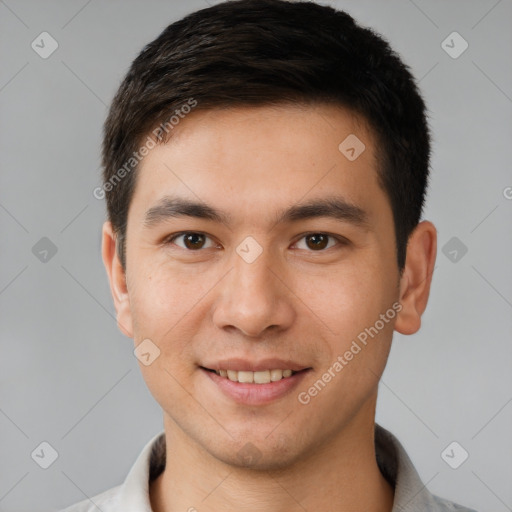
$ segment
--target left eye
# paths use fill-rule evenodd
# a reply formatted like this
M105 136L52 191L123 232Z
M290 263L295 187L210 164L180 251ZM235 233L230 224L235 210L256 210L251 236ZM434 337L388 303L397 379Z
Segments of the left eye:
M196 251L201 249L210 248L215 246L210 237L202 233L196 232L185 232L176 234L167 239L165 244L170 244L179 239L183 239L183 245L177 244L181 248L192 251ZM316 252L322 251L331 247L337 243L339 244L344 242L335 236L320 232L303 235L295 245L304 239L306 248ZM209 246L204 244L206 240L210 240L211 244ZM329 245L329 238L333 243Z
M331 247L336 244L329 245L329 239L335 240L339 243L341 242L339 239L331 235L324 233L312 233L303 236L299 241L303 240L307 241L305 242L306 248L312 249L313 247L313 251L321 251L327 249Z

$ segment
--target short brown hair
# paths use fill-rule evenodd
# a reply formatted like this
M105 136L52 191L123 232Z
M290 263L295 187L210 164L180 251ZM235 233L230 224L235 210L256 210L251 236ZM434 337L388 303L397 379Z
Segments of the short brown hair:
M235 0L221 3L192 13L170 25L153 41L146 45L132 64L113 100L105 123L102 158L104 184L108 215L118 242L118 252L122 265L126 266L126 234L128 210L136 183L137 162L133 162L133 172L120 172L155 127L166 123L173 114L192 99L197 102L196 110L253 105L257 106L288 103L332 103L347 107L364 118L372 129L378 142L378 181L390 200L395 226L398 269L404 268L408 237L420 220L429 176L430 140L425 105L409 69L383 38L370 29L359 26L348 13L310 2L293 2L281 0ZM155 133L159 142L167 142L168 138L161 129Z

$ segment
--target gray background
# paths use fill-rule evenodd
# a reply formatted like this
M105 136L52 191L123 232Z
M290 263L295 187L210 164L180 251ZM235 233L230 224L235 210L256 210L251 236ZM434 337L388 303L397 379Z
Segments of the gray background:
M93 197L92 190L100 184L99 153L101 130L107 106L134 56L170 22L213 1L56 1L0 0L0 234L0 308L1 314L0 407L0 510L10 512L55 510L121 483L145 443L162 428L161 411L144 384L133 351L133 342L118 331L108 284L100 254L100 232L105 205ZM433 171L426 217L438 226L439 248L430 301L420 332L409 337L396 334L389 363L381 383L377 420L400 438L430 491L483 511L512 511L512 314L512 199L511 149L512 135L512 1L342 1L322 2L342 8L389 39L417 76L429 107L434 138ZM458 470L447 466L440 453L455 440L470 454ZM60 46L48 59L42 59L30 46L42 31L48 31ZM40 468L30 455L45 440L58 452L58 459L47 469ZM440 43L455 30L470 44L456 60L447 54ZM32 250L42 237L48 237L58 250L43 263ZM453 262L442 249L455 236L468 249L467 253Z

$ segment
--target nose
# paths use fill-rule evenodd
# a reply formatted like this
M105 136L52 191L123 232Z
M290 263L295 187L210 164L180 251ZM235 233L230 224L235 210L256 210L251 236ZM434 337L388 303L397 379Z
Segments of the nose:
M262 254L254 261L249 263L237 254L234 254L232 269L222 281L214 307L213 320L216 326L223 329L236 329L248 337L256 338L264 336L266 332L271 330L279 332L291 326L296 316L293 300L293 294L287 282L286 273L281 266L272 261L268 250L263 250Z

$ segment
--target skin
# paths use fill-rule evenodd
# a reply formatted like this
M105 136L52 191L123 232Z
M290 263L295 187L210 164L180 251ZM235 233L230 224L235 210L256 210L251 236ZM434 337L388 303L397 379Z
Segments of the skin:
M436 254L436 229L429 221L420 222L409 239L406 268L401 276L397 267L393 218L388 198L377 182L374 138L362 120L348 111L331 105L252 107L215 111L193 111L178 125L171 140L152 149L142 162L127 224L127 266L124 272L115 250L115 238L110 222L103 225L103 256L116 309L119 329L138 344L147 337L160 348L160 356L149 366L138 363L150 391L162 408L167 445L167 468L150 486L151 505L155 512L171 512L195 507L198 511L239 510L278 512L325 510L385 512L392 509L393 490L381 474L375 460L374 425L378 383L386 364L394 331L410 335L420 328L421 316L426 308ZM223 394L197 365L229 356L252 360L278 356L313 368L294 391L264 406L239 404ZM364 228L344 220L322 217L276 225L276 212L305 201L335 195L365 210L369 223ZM172 218L149 229L144 227L144 213L167 193L204 202L231 215L232 225L192 217ZM305 406L298 401L298 393L309 389L350 346L353 340L398 301L403 309ZM337 147L350 134L355 134L367 148L355 161L349 161ZM248 235L263 248L260 257L248 264L235 250ZM208 235L189 249L183 236L165 244L170 235L185 230ZM237 454L249 442L257 448L260 457L251 463L242 461ZM319 248L304 235L327 232L346 244L330 237L328 246Z

